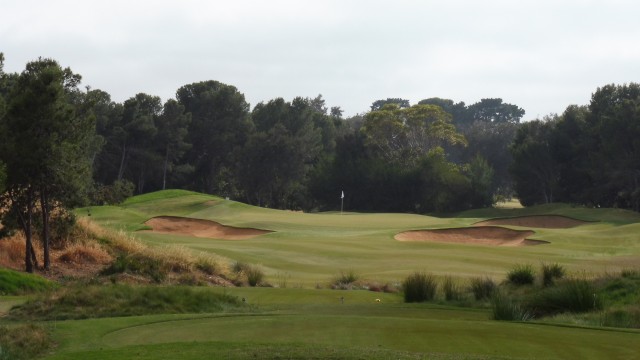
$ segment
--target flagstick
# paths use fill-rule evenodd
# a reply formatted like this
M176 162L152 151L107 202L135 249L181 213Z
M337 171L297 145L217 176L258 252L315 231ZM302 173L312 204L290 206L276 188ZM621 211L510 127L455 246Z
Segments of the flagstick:
M341 198L341 216L343 212L343 206L344 198Z

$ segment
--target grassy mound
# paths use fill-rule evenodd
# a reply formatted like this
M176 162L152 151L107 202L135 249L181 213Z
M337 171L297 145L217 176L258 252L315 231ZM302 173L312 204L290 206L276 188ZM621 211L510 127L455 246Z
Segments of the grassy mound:
M54 288L58 285L39 276L26 273L23 273L8 269L0 268L0 295L18 295L42 291Z
M12 309L9 314L10 318L25 320L55 320L78 319L159 314L194 313L210 313L221 312L227 309L239 310L243 305L236 297L217 293L207 289L195 289L187 287L171 287L116 285L107 286L103 285L93 285L91 286L76 286L45 294Z

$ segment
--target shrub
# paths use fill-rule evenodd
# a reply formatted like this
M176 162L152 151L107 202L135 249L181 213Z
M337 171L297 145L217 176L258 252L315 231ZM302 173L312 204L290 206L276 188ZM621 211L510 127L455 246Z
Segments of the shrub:
M246 272L247 281L250 286L254 287L262 283L262 281L264 277L264 273L261 269L256 266L249 266Z
M529 312L511 299L499 292L495 292L491 299L492 313L492 317L494 320L507 321L527 321L533 318L531 313Z
M453 301L462 299L462 291L460 285L454 280L452 276L445 276L442 286L443 291L445 296L445 300L449 301Z
M542 264L542 286L546 287L554 284L555 280L563 278L565 274L565 270L564 267L556 263L550 265L546 264Z
M333 280L332 285L333 288L342 289L350 289L353 284L359 280L359 276L352 270L343 271Z
M507 281L515 285L528 285L534 283L534 272L532 266L527 264L528 265L517 265L507 273Z
M36 325L30 324L13 327L0 326L0 360L18 360L35 358L48 350L52 346L52 342L47 331L43 327Z
M528 307L540 315L550 315L567 312L579 313L602 309L603 305L600 297L596 295L595 289L592 283L583 279L571 279L555 286L543 290L533 295L528 302Z
M495 283L491 278L487 277L482 278L481 276L476 278L472 278L470 287L476 301L477 300L490 299L493 295L498 286Z
M435 278L430 274L416 272L405 279L402 284L405 302L423 302L432 300L435 296L437 285Z

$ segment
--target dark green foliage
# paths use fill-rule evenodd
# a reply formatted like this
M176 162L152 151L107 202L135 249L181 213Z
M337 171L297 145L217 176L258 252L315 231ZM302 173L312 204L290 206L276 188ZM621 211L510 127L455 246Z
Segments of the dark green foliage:
M548 286L553 285L556 279L560 279L564 277L565 273L564 267L556 263L554 264L542 264L541 270L542 272L542 283L544 287Z
M521 305L514 301L506 295L499 292L497 292L491 297L492 319L503 321L526 321L532 319L532 314L521 306Z
M525 306L535 312L536 316L549 315L566 312L577 313L603 309L603 302L600 296L596 293L596 289L591 281L581 279L569 279L555 286L546 288L532 295Z
M10 314L11 318L41 320L56 320L127 316L154 314L220 312L229 307L237 307L240 303L236 297L220 294L204 288L193 289L188 287L133 286L125 285L97 285L83 286L79 285L67 288L35 298L11 310Z
M531 265L527 264L528 265L517 265L513 268L507 273L507 281L512 284L517 285L529 285L534 283L535 278L533 269Z
M0 295L17 295L43 291L55 288L56 284L39 276L17 272L9 269L0 268Z
M471 283L470 287L475 299L477 300L490 299L494 293L497 289L497 285L491 278L487 277L482 278L482 277L471 278Z
M135 186L131 181L123 179L114 181L111 185L96 185L92 198L92 203L99 205L117 205L121 203L126 199L134 195Z
M32 324L23 325L8 327L10 326L0 326L0 360L24 360L37 358L51 348L53 343L46 329L41 326Z
M129 254L122 254L116 257L113 263L102 271L102 275L111 275L125 273L134 274L148 277L158 283L162 282L166 278L169 269L166 269L163 265L162 261L138 254L134 253Z
M411 303L412 302L424 302L433 300L435 296L437 288L437 283L434 275L416 272L405 279L402 284L405 302Z
M534 121L521 125L511 149L515 162L511 168L519 198L524 205L529 205L555 201L570 202L592 206L624 208L640 211L640 148L637 143L640 136L640 83L632 83L623 85L607 85L596 90L588 107L569 106L563 114L543 121Z

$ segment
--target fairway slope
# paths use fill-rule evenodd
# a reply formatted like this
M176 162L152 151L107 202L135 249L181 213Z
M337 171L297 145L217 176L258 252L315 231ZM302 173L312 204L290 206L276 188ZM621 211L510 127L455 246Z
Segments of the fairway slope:
M483 221L473 224L476 226L489 226L500 225L513 226L538 228L561 229L571 228L589 223L588 222L560 215L534 215L528 216L502 218L497 218Z
M231 240L241 240L253 238L257 236L272 232L272 231L250 228L242 228L227 226L214 221L199 219L171 216L158 216L148 220L144 223L152 228L151 232L171 234L176 234L193 236L203 238L209 238Z
M524 231L504 228L496 226L477 226L479 227L461 228L433 229L427 230L416 230L403 232L396 235L395 239L399 241L437 242L498 246L522 246L543 244L549 242L543 241L526 239L536 232L529 230Z

